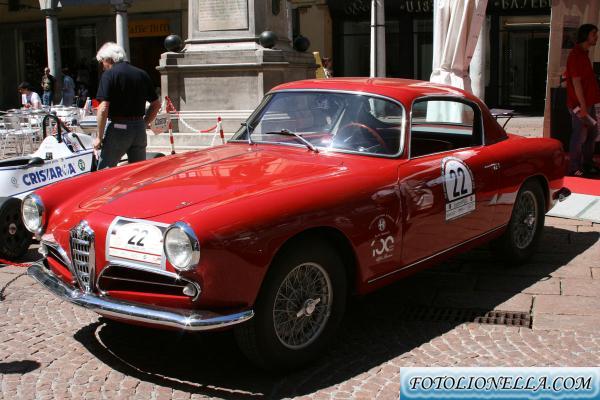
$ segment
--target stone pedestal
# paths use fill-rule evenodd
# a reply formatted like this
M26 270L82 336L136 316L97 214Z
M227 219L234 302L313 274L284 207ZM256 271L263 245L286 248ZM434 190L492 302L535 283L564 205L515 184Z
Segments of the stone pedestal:
M286 0L189 0L189 37L182 53L167 52L162 54L158 69L161 74L161 91L163 96L168 95L189 124L200 130L213 125L217 116L222 116L224 123L224 128L228 133L237 130L240 124L259 103L265 93L278 84L301 79L314 78L316 66L312 54L296 52L291 46L291 11ZM266 29L276 33L278 40L274 47L268 50L257 43L257 36ZM185 131L185 127L180 124L179 131Z

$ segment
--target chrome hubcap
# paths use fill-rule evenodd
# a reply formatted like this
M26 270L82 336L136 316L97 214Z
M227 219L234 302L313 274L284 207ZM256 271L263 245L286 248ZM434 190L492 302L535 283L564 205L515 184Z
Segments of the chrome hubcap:
M283 280L277 292L275 299L273 313L274 328L278 338L285 347L296 350L304 348L317 339L326 325L331 312L332 300L332 287L330 279L323 267L315 263L304 263L293 269Z
M319 298L315 298L317 299L308 299L298 313L296 314L297 318L301 318L303 316L308 316L312 315L321 299Z
M534 238L537 226L538 205L534 193L527 191L522 193L519 197L515 205L516 219L517 223L514 225L513 229L515 244L519 249L523 249L530 245Z

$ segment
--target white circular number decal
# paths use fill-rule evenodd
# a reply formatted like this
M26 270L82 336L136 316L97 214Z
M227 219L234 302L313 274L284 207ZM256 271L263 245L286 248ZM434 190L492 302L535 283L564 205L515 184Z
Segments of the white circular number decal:
M444 188L446 199L446 220L449 221L459 218L474 211L476 207L476 197L474 193L474 186L472 173L468 166L461 160L453 157L449 157L442 160L442 173Z
M444 159L443 166L444 185L446 197L448 201L453 201L457 199L471 195L473 192L473 181L471 172L467 165L460 160L454 158Z

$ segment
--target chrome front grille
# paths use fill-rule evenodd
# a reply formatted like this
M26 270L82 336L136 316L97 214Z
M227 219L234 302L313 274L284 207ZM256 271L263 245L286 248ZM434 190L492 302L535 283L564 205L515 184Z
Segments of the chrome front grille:
M92 291L94 285L95 267L95 257L94 232L89 226L87 221L81 221L77 226L70 231L70 241L72 265L74 271L78 282L82 290L88 292Z

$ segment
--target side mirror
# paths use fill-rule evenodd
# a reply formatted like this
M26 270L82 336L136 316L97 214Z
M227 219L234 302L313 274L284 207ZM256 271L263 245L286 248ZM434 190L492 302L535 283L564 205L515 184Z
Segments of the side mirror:
M32 167L39 166L44 164L44 160L39 157L32 157L27 163L27 167Z

